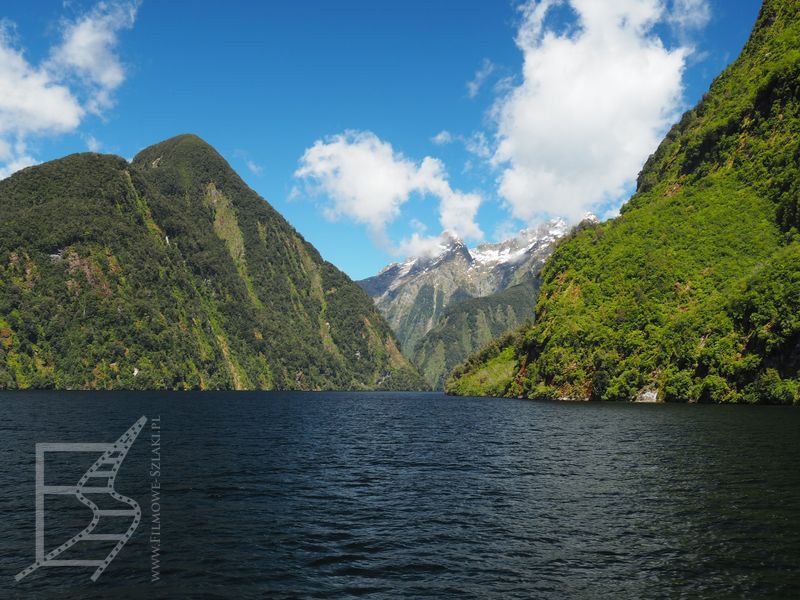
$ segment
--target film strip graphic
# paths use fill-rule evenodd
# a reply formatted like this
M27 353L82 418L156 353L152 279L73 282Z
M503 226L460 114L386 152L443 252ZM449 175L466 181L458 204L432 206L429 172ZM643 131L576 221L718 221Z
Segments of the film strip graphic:
M36 443L36 561L16 575L15 580L20 581L41 567L96 567L90 579L96 581L135 532L141 520L141 508L136 501L117 492L114 487L118 471L132 445L144 427L148 419L144 416L139 419L114 443ZM81 531L56 548L45 554L44 542L45 524L44 500L47 495L73 495L92 512L91 522ZM100 456L83 475L75 486L44 485L45 455L54 452L101 452ZM64 552L81 543L98 541L117 542L105 557L93 560L59 558ZM114 519L113 523L127 528L114 533L94 533L103 517ZM113 499L120 508L110 509L101 509L93 499L99 495L104 495Z

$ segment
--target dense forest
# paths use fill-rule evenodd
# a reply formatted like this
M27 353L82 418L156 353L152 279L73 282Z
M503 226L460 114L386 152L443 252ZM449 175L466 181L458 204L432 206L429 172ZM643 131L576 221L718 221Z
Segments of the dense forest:
M410 357L430 386L437 390L443 389L445 379L449 373L472 353L533 316L538 280L528 273L527 280L492 295L462 300L448 306L434 327L423 336L416 345Z
M264 200L249 188L214 149L195 136L183 135L143 150L130 164L120 157L90 153L74 155L24 170L0 182L0 388L127 389L417 389L426 386L412 365L399 352L395 337L366 294L345 275L326 261Z
M613 221L581 228L560 243L542 273L542 285L533 324L487 346L454 371L445 389L454 394L609 400L661 399L665 401L795 403L799 402L800 337L800 0L765 0L750 39L737 60L715 80L702 101L676 124L639 174L637 192Z

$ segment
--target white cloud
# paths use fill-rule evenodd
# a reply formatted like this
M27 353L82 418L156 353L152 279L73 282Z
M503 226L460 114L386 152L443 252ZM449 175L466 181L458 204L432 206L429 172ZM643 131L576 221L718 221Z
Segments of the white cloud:
M39 65L33 65L26 59L24 51L17 43L13 34L13 25L8 22L0 23L0 178L4 178L19 169L37 162L26 150L26 142L30 137L56 135L75 131L88 113L96 113L111 105L111 92L124 81L124 70L114 52L119 29L132 26L138 4L127 2L101 3L75 22L64 22L61 43L51 50L49 58Z
M295 185L293 185L290 190L287 196L287 202L294 202L302 197L302 193L299 187Z
M469 98L475 98L478 94L486 79L494 73L497 67L488 59L484 58L481 65L475 74L472 80L467 83L467 91Z
M23 153L22 155L15 156L0 166L0 179L3 179L20 170L29 166L36 164L38 162L32 157Z
M523 18L516 40L524 58L522 81L497 101L493 112L498 128L493 164L502 168L498 188L514 217L527 221L550 216L564 216L576 219L603 204L618 204L649 154L654 151L667 126L676 118L681 107L683 69L690 50L684 47L667 50L653 30L655 24L670 18L661 0L532 0L523 6ZM577 27L559 33L549 27L547 19L550 8L567 1L577 16ZM703 4L694 0L677 0L687 6Z
M519 222L514 219L509 218L498 223L493 231L492 238L495 242L499 242L507 240L519 234L521 228Z
M100 152L102 148L102 144L97 138L92 135L87 135L84 139L87 145L88 150L95 153Z
M507 93L512 90L515 84L515 80L514 77L509 75L501 78L497 80L493 87L493 91L497 94L503 94Z
M125 69L116 53L119 32L133 27L138 9L138 2L100 2L89 12L73 22L65 22L61 44L52 50L48 67L56 73L72 72L89 88L90 94L87 104L88 111L98 114L112 106L113 102L111 94L122 84L126 77Z
M426 224L416 218L411 218L408 224L418 233L424 233L428 228Z
M456 142L460 142L469 153L484 159L488 158L492 155L492 151L485 133L481 131L477 131L468 136L457 134L453 134L446 130L443 130L430 139L435 145L447 145Z
M689 30L696 30L704 28L709 22L711 18L711 9L708 0L674 0L672 8L668 16L668 20L672 26L676 28L679 32L685 32Z
M245 164L249 171L253 174L259 176L263 174L263 167L260 165L249 159L245 159Z
M442 162L434 158L426 157L423 161L419 172L420 178L416 190L422 193L429 193L439 198L439 221L444 229L462 238L477 240L483 238L483 233L475 221L482 199L480 195L473 193L463 193L451 188Z
M57 81L47 70L32 66L26 59L22 50L15 46L8 25L0 29L0 134L6 145L10 145L9 137L23 137L31 134L60 133L72 130L77 127L85 112L69 88Z
M443 130L440 132L431 139L432 142L437 145L446 145L451 143L454 139L451 133L447 130Z
M234 153L235 156L239 158L244 162L245 166L253 175L260 176L263 174L263 166L262 166L251 159L245 150L237 149ZM289 200L292 200L295 194L300 192L294 189L290 193Z
M405 241L396 246L391 243L385 228L400 215L402 206L409 200L412 194L431 195L439 199L439 219L442 227L466 239L481 239L483 235L475 220L482 198L476 194L466 194L451 188L443 164L437 158L425 157L419 164L395 151L389 143L380 139L372 132L349 131L318 141L303 154L295 177L306 179L312 192L325 195L329 203L323 209L329 219L347 218L367 226L374 240L383 246L396 252L404 252ZM423 239L416 232L412 238Z
M467 138L461 138L468 152L480 158L488 158L493 154L488 141L484 133L480 131L477 131Z
M427 236L415 231L411 236L402 240L398 243L397 247L392 249L392 253L399 256L409 256L418 257L433 256L438 254L446 244L445 232L438 236Z

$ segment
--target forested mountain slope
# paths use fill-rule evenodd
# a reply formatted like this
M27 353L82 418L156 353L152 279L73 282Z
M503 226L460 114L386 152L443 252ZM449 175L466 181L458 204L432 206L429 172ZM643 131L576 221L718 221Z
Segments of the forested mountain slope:
M765 0L750 39L737 60L715 80L706 96L675 125L640 173L637 191L616 220L585 228L561 242L544 269L534 324L484 349L456 370L446 386L454 394L495 394L530 397L618 400L657 398L668 401L797 403L800 360L800 63L800 0Z
M421 388L425 384L397 347L395 337L366 294L344 274L323 259L267 202L251 191L214 149L195 136L184 134L143 150L130 164L115 155L78 154L24 170L0 182L0 388L323 389Z
M422 337L415 347L410 357L430 386L437 390L443 389L445 380L449 373L471 354L504 333L517 328L520 324L533 319L538 279L530 274L527 280L488 296L462 300L447 307L435 326Z

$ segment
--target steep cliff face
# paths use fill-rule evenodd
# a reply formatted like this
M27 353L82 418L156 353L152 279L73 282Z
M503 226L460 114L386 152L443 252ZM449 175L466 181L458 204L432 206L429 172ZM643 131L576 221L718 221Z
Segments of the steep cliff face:
M555 221L534 229L524 230L508 240L495 244L486 244L470 249L459 239L450 235L444 235L438 252L429 257L413 257L403 262L387 266L380 274L358 283L370 295L397 335L403 350L408 356L412 356L423 337L438 324L447 307L471 298L486 297L528 280L531 275L537 273L551 251L553 242L566 233L566 223Z
M21 171L0 184L0 387L314 389L418 388L424 385L416 371L401 354L391 330L359 287L325 260L269 204L248 188L216 151L194 135L176 137L142 151L130 164L118 157L94 154L75 155Z
M636 193L617 219L577 232L558 246L542 273L543 282L533 325L484 349L456 370L446 389L456 394L498 394L532 397L625 400L656 397L666 401L761 402L797 403L800 344L800 225L798 204L800 173L800 3L796 0L765 0L751 38L738 59L717 79L698 106L684 115L643 168Z

